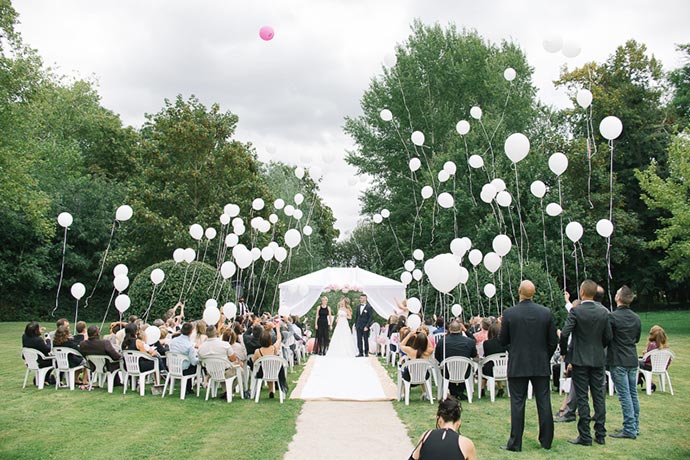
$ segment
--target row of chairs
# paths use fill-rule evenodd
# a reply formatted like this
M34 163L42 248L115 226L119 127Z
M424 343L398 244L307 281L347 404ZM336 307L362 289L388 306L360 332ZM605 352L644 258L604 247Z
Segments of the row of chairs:
M140 395L144 396L146 381L152 378L156 385L160 384L160 371L159 360L145 353L127 350L123 351L119 368L110 371L108 365L115 362L108 355L90 355L86 357L72 348L54 347L51 355L47 356L37 350L30 348L22 348L22 355L27 366L23 386L25 388L31 372L34 372L37 386L39 390L44 388L46 376L50 371L55 370L56 390L64 377L71 391L75 389L76 373L86 366L69 367L69 356L74 355L91 362L95 369L89 372L89 390L96 384L101 388L107 383L107 392L112 394L116 375L120 375L123 386L123 395L127 392L129 385L133 390L138 386ZM183 364L187 355L169 352L166 354L167 374L161 397L173 393L176 380L180 382L180 399L184 400L188 381L196 386L196 395L199 396L203 378L202 368L208 377L206 388L206 400L211 396L216 397L218 389L221 385L225 385L228 403L232 401L232 389L235 379L238 383L238 392L244 399L244 390L247 386L250 375L244 368L236 365L236 376L225 377L225 371L231 364L227 359L217 358L201 359L196 373L191 375L183 375ZM262 383L277 382L281 367L287 369L290 365L286 359L280 356L265 356L254 362L254 370L251 374L251 396L258 403ZM143 370L140 366L140 359L153 362L152 370ZM52 360L52 365L45 367L39 367L39 362ZM277 384L281 403L283 403L285 395ZM259 379L255 373L259 368L263 369L263 376Z

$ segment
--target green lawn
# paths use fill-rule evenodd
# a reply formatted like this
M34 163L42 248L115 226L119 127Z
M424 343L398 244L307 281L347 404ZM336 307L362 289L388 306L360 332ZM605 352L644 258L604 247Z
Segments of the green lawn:
M690 317L690 311L677 312L641 313L643 335L638 348L641 355L646 345L646 335L653 324L661 325L667 332L671 348L677 357L669 369L674 389L675 396L658 391L649 396L640 393L641 415L640 425L641 435L637 440L614 439L608 438L605 446L595 445L588 447L570 445L566 440L577 437L576 423L557 423L555 427L555 438L551 451L541 449L537 440L538 432L536 406L532 400L527 402L523 450L521 454L506 452L499 449L499 445L505 445L510 433L510 407L508 398L499 398L492 404L488 398L474 399L472 404L463 401L463 408L461 433L474 441L480 459L509 459L520 458L539 459L556 458L560 460L573 459L669 459L690 459L690 438L687 433L690 422ZM416 444L423 431L435 427L435 416L436 406L420 400L421 389L413 389L409 407L404 406L404 402L395 402L394 406L407 428L411 439ZM622 428L622 417L619 403L615 394L607 397L607 429ZM553 392L552 403L555 412L561 405L562 397Z
M40 392L32 384L22 391L25 367L20 357L21 337L25 323L0 323L0 385L3 397L0 404L0 459L61 459L72 458L107 459L119 457L146 459L190 459L194 458L271 459L282 458L295 432L295 422L303 401L287 400L281 405L278 398L269 401L266 389L259 403L234 398L230 405L224 400L205 400L192 395L181 401L178 392L164 398L151 395L149 388L143 398L136 391L123 394L120 386L111 395L104 388L90 391L47 388ZM302 367L295 367L295 373L287 375L291 391L295 386Z

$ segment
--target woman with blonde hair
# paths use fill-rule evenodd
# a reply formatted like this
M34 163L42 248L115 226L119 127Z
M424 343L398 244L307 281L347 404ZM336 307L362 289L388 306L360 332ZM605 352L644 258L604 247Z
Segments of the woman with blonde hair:
M647 347L645 353L657 349L661 350L668 348L667 339L667 335L662 327L658 325L653 325L649 333ZM645 360L639 359L639 365L640 369L651 371L652 368L651 363L651 358L647 357ZM638 378L638 385L644 385L644 376L640 371ZM656 391L656 385L652 383L652 391ZM667 366L670 365L670 359Z

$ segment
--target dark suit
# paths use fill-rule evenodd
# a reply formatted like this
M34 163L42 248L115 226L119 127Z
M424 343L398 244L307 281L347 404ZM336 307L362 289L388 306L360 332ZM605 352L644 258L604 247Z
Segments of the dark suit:
M608 310L599 303L589 300L585 300L576 307L571 309L562 332L560 341L562 350L567 348L568 337L572 335L571 347L568 351L567 361L573 365L572 380L575 387L577 406L579 415L578 426L579 438L586 443L591 443L592 439L590 429L590 412L588 395L591 390L594 409L595 433L596 438L603 440L606 436L605 422L606 416L605 393L605 369L606 361L605 348L611 340L612 334Z
M435 358L440 364L445 358L457 356L469 358L473 358L477 356L476 343L473 338L466 337L459 333L451 333L440 339L436 345L434 353ZM450 393L457 398L462 398L464 394L464 385L454 383L450 383L449 388ZM467 374L471 373L472 369L468 367Z
M51 349L50 341L46 342L41 336L36 336L30 337L23 333L22 340L22 347L27 348L31 348L39 351L46 356L50 355ZM48 367L53 365L53 361L49 359L44 360L39 358L38 361L38 366L41 368Z
M79 345L79 349L84 356L88 358L89 355L108 355L115 363L108 363L107 367L110 372L114 371L120 368L120 363L121 355L113 346L111 342L100 339L90 339L82 341ZM95 368L89 361L89 366L91 370L95 370Z
M369 336L370 328L373 322L373 310L370 304L367 302L364 306L364 310L360 312L362 304L358 304L355 309L355 324L357 339L358 350L360 355L368 356L369 352Z
M527 396L528 382L532 383L538 412L539 424L539 440L542 447L549 449L552 443L554 431L550 392L550 359L558 344L558 338L552 314L550 310L529 300L523 300L515 306L504 311L499 338L499 342L504 346L509 348L508 375L511 398L511 432L507 447L511 450L521 451L524 428L524 412Z

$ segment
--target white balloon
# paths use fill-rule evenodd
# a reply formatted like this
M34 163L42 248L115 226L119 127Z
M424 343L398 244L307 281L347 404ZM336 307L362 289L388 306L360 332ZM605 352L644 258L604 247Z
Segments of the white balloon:
M153 326L149 326L145 331L146 342L148 345L152 345L159 341L161 335L161 331L159 327Z
M512 243L509 237L503 234L499 234L493 239L492 246L494 250L499 256L503 257L507 255L510 251L512 247Z
M578 105L585 109L589 107L593 99L593 96L590 90L586 89L582 89L577 92L576 98Z
M285 234L285 242L288 247L291 248L298 246L301 240L301 235L299 231L295 229L289 229Z
M227 303L223 305L222 311L226 318L234 318L237 314L237 309L236 305L232 302L227 302Z
M261 258L261 249L257 248L252 248L250 252L251 257L252 261L256 261Z
M267 245L270 247L274 250L274 254L279 247L278 243L274 241L272 241Z
M270 214L268 219L271 224L276 224L279 219L277 215L275 214Z
M446 170L442 170L438 172L438 181L442 183L448 181L450 177L450 175Z
M482 115L482 111L480 107L476 106L475 106L470 109L470 114L473 118L478 120L481 119Z
M129 285L129 279L127 275L121 275L123 274L115 276L113 283L115 288L119 293L125 290L126 290Z
M228 279L234 275L236 271L236 267L234 263L231 261L227 261L222 264L220 269L221 275L224 279Z
M383 218L382 218L381 214L377 214L379 213L373 215L373 219L374 223L378 224L382 223Z
M250 266L253 260L251 252L243 245L237 245L233 250L233 256L237 264L240 269L244 269Z
M460 266L460 283L462 284L466 284L469 279L469 271L464 267Z
M131 301L128 295L124 294L119 294L115 299L115 306L117 310L121 313L123 313L128 310L131 304Z
M268 144L266 147L267 154L268 153L272 155L276 153L277 149L275 145L273 144Z
M299 221L303 216L303 211L299 209L295 209L292 217Z
M581 224L577 222L570 222L565 229L566 236L574 243L576 243L580 240L583 235L583 228Z
M415 268L415 264L414 261L410 260L406 260L404 264L404 268L408 271L412 272Z
M275 249L275 253L274 256L276 260L280 263L287 259L288 253L286 249L282 247L279 247Z
M358 179L356 176L352 176L348 178L347 182L349 186L353 186L357 185L358 181Z
M568 58L573 58L578 56L581 52L581 48L579 44L575 42L571 41L564 41L563 45L561 50L564 56Z
M294 201L296 205L300 205L303 203L304 199L304 195L300 193L296 193L294 197Z
M415 314L420 312L422 306L421 302L418 298L414 297L411 297L407 299L407 305L408 309L411 313Z
M557 35L551 35L544 38L543 42L543 46L546 51L550 53L555 53L561 50L563 44L563 40L561 36Z
M530 148L530 141L523 133L513 133L505 140L504 149L506 154L513 163L517 163L523 159L528 155Z
M70 227L73 222L73 218L71 214L67 212L63 212L58 215L57 222L58 220L59 225L65 228Z
M546 207L546 212L549 216L554 217L560 215L563 211L560 205L556 203L548 203Z
M364 175L360 175L359 178L360 183L367 183L368 179L368 177L367 176L363 174Z
M408 285L412 282L412 275L409 271L405 271L400 275L400 279L403 284Z
M279 210L284 208L283 207L285 206L285 201L282 199L279 198L274 201L274 205L275 209Z
M397 56L393 53L389 53L384 56L384 63L386 67L391 68L395 66L397 62Z
M188 263L190 263L194 261L196 257L196 253L194 249L190 248L186 248L184 251L184 260Z
M159 268L154 268L151 272L151 282L157 286L162 283L165 278L165 272Z
M416 269L412 271L412 275L415 280L419 281L421 280L423 276L423 272L419 269Z
M478 169L484 166L484 162L482 157L478 155L474 155L470 156L468 160L469 165L474 169Z
M228 225L230 221L230 217L226 214L224 213L220 215L219 219L221 224L224 225Z
M459 304L454 304L451 309L452 313L454 317L460 317L462 313L463 309L462 308Z
M499 178L495 178L497 179L493 179L490 183L494 188L496 191L496 193L506 190L506 186L505 182L501 179Z
M461 135L466 135L470 130L470 125L468 121L464 120L460 120L456 125L456 131Z
M295 210L294 206L290 205L286 205L283 210L283 211L287 217L288 215L289 217L293 215Z
M323 173L323 171L321 167L317 165L313 165L309 170L310 175L313 179L317 181L322 177Z
M271 226L270 222L267 221L263 219L259 227L259 231L263 233L267 233L270 230Z
M239 238L237 234L233 233L229 233L226 237L225 239L225 243L226 247L233 247L237 245L239 241Z
M553 154L549 157L548 164L550 169L556 176L560 176L567 170L568 164L568 158L562 153L558 152Z
M311 226L307 225L305 225L302 231L305 236L311 236L313 232L313 228Z
M263 199L261 198L256 198L252 203L252 208L257 211L263 209L265 205L265 203Z
M472 242L470 238L466 237L462 237L461 239L463 242L465 246L466 250L470 250L472 247Z
M421 249L417 249L413 251L413 258L416 260L420 261L424 259L424 253Z
M447 161L444 163L443 170L446 171L449 175L453 175L457 172L457 168L456 164L452 161Z
M407 326L411 329L409 330L415 331L421 326L422 322L421 318L418 315L414 314L410 314L407 320Z
M538 180L535 181L531 183L530 190L531 192L534 196L539 198L543 198L547 190L546 191L546 186L542 181Z
M184 261L184 249L180 248L178 248L174 250L173 255L173 260L177 263Z
M267 262L273 258L274 254L274 252L272 248L267 246L262 249L261 250L261 258L265 261Z
M433 190L431 186L424 186L421 190L421 194L422 198L426 199L430 198L433 194Z
M215 299L209 298L205 303L205 308L217 308L218 304L218 303Z
M243 226L244 224L242 219L238 217L235 217L232 221L232 226L234 227Z
M451 253L460 258L462 258L466 252L467 248L463 240L459 238L456 238L451 241L450 246Z
M128 273L128 267L124 264L118 264L114 267L113 272L113 274L115 277L119 275L127 275Z
M207 325L215 325L220 319L220 311L217 307L207 307L204 311L203 315L203 319Z
M123 222L128 220L132 217L133 213L133 212L132 208L128 205L121 205L116 211L116 220Z
M477 249L472 249L469 254L468 257L472 265L476 267L478 265L482 262L483 256L481 251Z
M494 252L488 252L484 257L483 262L485 267L489 272L494 273L500 268L502 261L501 256Z
M424 144L425 138L424 134L420 131L414 131L411 136L411 139L414 144L418 146L422 146Z
M421 168L421 162L419 158L415 157L413 157L409 162L409 168L413 173Z
M239 225L233 228L235 234L239 236L243 235L245 233L246 229L246 227L242 224L243 225Z
M192 238L196 240L200 240L203 236L203 227L198 224L194 224L190 226L189 233Z
M454 199L452 195L451 194L447 192L442 192L444 193L439 194L437 200L439 205L442 207L447 209L453 207L454 203Z
M491 202L495 197L497 193L497 192L494 186L490 184L485 184L482 188L481 192L480 193L480 199L486 203L491 203Z
M612 116L606 116L601 122L599 128L600 132L604 138L608 140L612 140L618 138L622 132L623 126L621 121L618 117Z
M226 204L224 208L224 213L230 217L230 218L234 218L238 216L240 212L240 208L238 205L234 204Z
M512 197L510 193L504 190L504 191L499 192L496 196L496 201L500 206L505 207L509 207L512 203Z
M503 75L504 75L505 80L509 81L513 81L516 77L516 73L515 69L508 67L510 68L506 68Z
M305 172L304 168L300 167L296 167L294 171L295 176L299 179L303 179Z
M385 209L382 209L380 213L382 217L386 219L390 217L390 212L389 210L384 208Z
M391 111L388 109L382 109L380 113L380 117L382 120L387 122L392 120L393 116Z
M610 237L613 232L614 228L612 222L607 219L602 219L597 222L596 226L596 230L599 235L605 238Z
M493 283L489 283L484 286L484 292L486 296L490 299L494 297L496 293L496 287Z
M455 256L449 253L440 254L431 259L427 260L424 265L424 270L432 286L439 291L444 293L448 293L454 289L460 283L461 273L460 267Z
M216 231L213 227L210 227L205 230L205 235L208 240L212 240L217 236L217 232Z
M70 290L73 297L78 300L82 298L85 293L85 286L81 283L77 282L72 285Z

